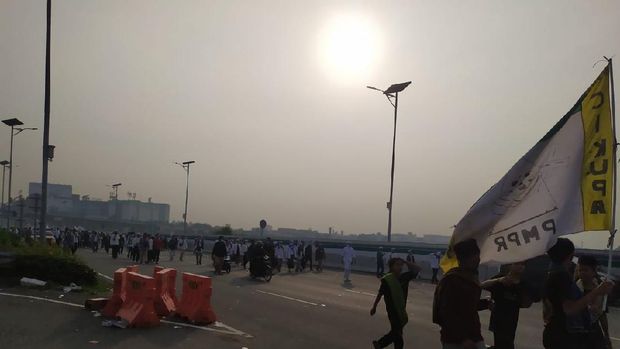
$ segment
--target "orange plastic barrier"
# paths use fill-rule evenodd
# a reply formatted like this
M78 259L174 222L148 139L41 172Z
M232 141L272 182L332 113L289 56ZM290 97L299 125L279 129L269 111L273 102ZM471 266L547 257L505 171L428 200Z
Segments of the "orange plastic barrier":
M129 272L133 272L138 273L139 271L139 265L134 265L126 267L127 271Z
M165 269L163 266L157 265L155 266L154 267L154 271L153 273L155 278L155 276L159 271L161 271Z
M128 272L126 283L126 298L121 308L116 315L127 322L129 327L151 327L159 325L160 321L155 311L154 305L155 291L155 279L151 277L138 274L134 272Z
M203 324L209 324L215 322L217 318L211 306L212 286L212 281L210 277L203 276L189 273L182 273L183 285L181 300L177 307L177 313L182 317L194 323Z
M114 317L122 305L125 300L125 292L126 278L127 268L119 268L114 272L113 285L113 294L104 307L101 312L103 316L110 317Z
M166 316L176 311L176 289L175 285L176 281L176 270L169 268L160 268L159 272L156 267L154 276L156 289L155 298L155 309L158 315L162 316Z

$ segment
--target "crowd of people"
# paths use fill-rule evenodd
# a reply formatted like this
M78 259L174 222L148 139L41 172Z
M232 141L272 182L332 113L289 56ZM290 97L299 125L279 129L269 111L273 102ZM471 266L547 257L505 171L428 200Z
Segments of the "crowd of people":
M444 349L486 349L478 311L491 310L489 330L494 334L494 349L513 349L519 317L520 309L529 307L533 302L530 286L523 277L527 265L523 262L509 264L500 274L483 282L479 281L478 272L480 251L475 240L467 240L458 243L453 247L459 266L450 270L438 281L440 253L431 253L432 282L436 285L432 310L433 322L441 326L440 339ZM597 259L581 255L577 263L573 262L575 247L569 239L559 238L554 246L547 253L552 263L545 283L542 297L544 326L543 345L545 349L611 349L606 311L603 307L603 298L612 292L613 282L601 280L597 271ZM81 231L74 229L56 230L52 233L56 242L67 254L74 254L79 247L88 248L95 252L101 249L115 258L124 254L135 263L159 263L162 251L168 250L168 261L183 260L186 253L194 254L196 264L201 265L205 247L204 239L178 236L162 236L158 234ZM318 242L289 241L225 239L220 235L210 252L216 275L222 274L227 262L244 269L250 268L251 275L264 258L274 271L281 272L284 267L291 273L310 271L322 271L326 256L325 248ZM392 345L396 348L404 348L403 329L409 320L406 309L409 283L417 277L420 270L410 249L404 258L397 257L393 249L386 252L380 247L376 254L377 266L376 275L381 279L379 291L369 313L374 316L379 301L384 298L391 331L373 343L374 348L383 348ZM350 282L351 269L356 259L356 250L349 243L340 251L345 283ZM481 298L483 289L490 293L490 299ZM409 271L402 271L406 265Z
M494 336L494 349L514 349L520 309L529 307L533 301L529 286L523 277L526 266L525 262L513 263L497 276L483 282L479 282L478 269L480 262L480 250L475 240L466 240L453 245L459 266L448 271L439 282L435 290L432 311L432 321L440 326L440 339L444 349L487 349L482 334L479 311L491 310L490 329ZM560 237L554 246L547 253L552 263L545 282L542 296L544 329L542 346L547 349L612 349L603 298L613 290L614 282L601 280L597 272L597 262L595 258L583 256L573 263L575 248L570 240ZM384 348L393 344L395 348L404 348L402 332L408 321L406 307L409 281L415 279L420 269L415 263L415 259L406 261L400 258L389 258L388 263L389 272L381 278L381 285L370 312L371 316L375 314L379 300L384 299L391 328L390 332L373 343L374 348ZM490 291L490 299L480 297L483 290ZM403 272L404 264L408 264L408 272Z
M233 239L225 240L220 236L213 246L212 255L216 274L221 274L225 258L230 258L230 262L247 269L249 264L266 256L270 263L270 267L277 272L281 272L285 264L289 272L301 272L307 269L311 271L322 271L324 262L326 258L325 250L319 242L311 243L307 243L303 241L283 241L285 242L274 241L268 237L265 241L257 240L245 240Z

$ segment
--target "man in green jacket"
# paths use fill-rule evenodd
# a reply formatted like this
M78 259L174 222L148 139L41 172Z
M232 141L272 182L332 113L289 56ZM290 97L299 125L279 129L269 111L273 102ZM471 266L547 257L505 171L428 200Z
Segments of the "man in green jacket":
M414 260L406 262L400 258L391 258L388 262L389 273L382 277L379 291L372 308L370 312L371 316L375 315L377 306L382 297L384 298L387 312L391 327L391 331L380 339L373 342L374 348L384 348L392 344L397 349L402 349L404 345L403 336L403 328L408 321L406 306L409 284L410 281L416 278L421 268L416 265ZM408 271L403 273L402 270L405 263L408 267Z

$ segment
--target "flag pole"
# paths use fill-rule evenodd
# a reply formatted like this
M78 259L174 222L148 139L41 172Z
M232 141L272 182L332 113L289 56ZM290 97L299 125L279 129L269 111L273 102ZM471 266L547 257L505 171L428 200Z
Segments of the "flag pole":
M612 207L612 217L608 247L607 280L610 280L611 276L612 263L613 259L614 240L616 232L615 220L616 216L616 204L617 172L617 147L618 145L616 135L615 120L615 95L613 73L613 69L612 58L603 57L607 60L609 68L610 84L610 101L612 125L614 136L613 150L614 176L613 186ZM605 295L603 303L603 311L607 308L608 297Z

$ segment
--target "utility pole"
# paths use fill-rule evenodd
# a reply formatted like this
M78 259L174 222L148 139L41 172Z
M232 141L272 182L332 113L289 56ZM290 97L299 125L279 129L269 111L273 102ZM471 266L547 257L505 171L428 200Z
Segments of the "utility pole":
M175 164L176 164L182 167L186 172L186 184L185 203L185 207L183 217L184 223L183 228L183 232L184 236L186 236L187 228L187 219L188 205L189 183L190 165L195 163L195 161L185 161L187 162L180 163L176 162Z
M40 240L44 243L46 239L46 224L47 202L48 173L49 155L50 146L49 141L50 117L50 51L51 29L51 0L47 0L46 23L46 45L45 68L45 89L44 112L44 127L43 138L42 161L41 201L41 211L39 232L40 234Z
M410 85L411 81L403 83L393 84L387 89L385 91L368 85L367 88L378 91L385 95L389 102L394 108L393 142L392 143L391 169L390 174L390 188L389 201L387 202L388 216L387 238L389 243L391 241L392 221L393 195L395 164L395 151L397 123L398 99L398 94Z

